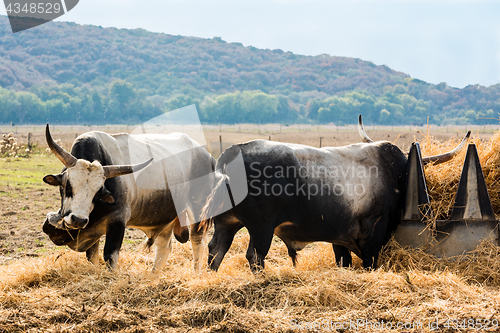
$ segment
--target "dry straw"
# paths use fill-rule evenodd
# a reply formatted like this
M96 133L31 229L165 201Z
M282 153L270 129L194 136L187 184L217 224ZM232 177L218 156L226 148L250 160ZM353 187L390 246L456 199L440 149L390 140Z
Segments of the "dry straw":
M336 267L331 245L324 243L312 244L299 253L297 268L293 268L283 243L275 238L268 256L264 273L255 277L250 273L245 257L249 235L242 230L237 236L218 273L204 271L196 275L191 268L191 249L189 244L175 243L166 268L156 275L149 274L154 255L130 250L121 254L118 271L110 272L103 265L95 266L88 263L83 254L62 250L42 258L28 258L0 267L0 332L52 331L59 332L309 332L324 331L319 323L338 332L366 332L381 331L428 332L430 323L437 323L443 332L447 319L466 320L496 321L500 316L500 251L497 245L483 242L475 252L455 261L439 259L417 250L404 249L391 239L379 258L380 268L374 271L362 270L360 260L355 257L353 269L340 269ZM465 154L463 151L457 158L445 164L427 167L426 172L434 210L446 218L452 204ZM489 142L476 141L496 214L499 210L497 163L500 138L499 133ZM424 156L448 150L456 144L456 139L440 145L427 136L422 143ZM357 322L358 320L371 322L353 329L335 329L335 325ZM395 327L372 328L388 322ZM396 328L398 322L407 325L406 329Z
M176 243L167 268L157 275L150 275L152 255L136 252L123 252L117 272L109 272L102 263L98 268L86 262L84 255L64 250L44 258L28 259L0 267L0 331L15 332L33 331L76 332L140 332L161 331L184 332L306 332L319 330L292 330L298 323L305 327L312 322L342 323L364 319L373 323L422 323L423 327L408 332L425 332L430 322L437 321L443 326L448 318L493 320L499 316L497 311L500 307L498 249L490 244L484 244L473 255L456 262L438 260L424 253L406 250L391 242L380 258L381 268L375 271L361 270L361 261L355 257L353 269L340 269L335 266L331 245L317 242L300 252L298 268L293 268L282 243L276 239L268 257L265 273L254 277L248 268L244 254L248 241L248 234L239 233L219 272L193 273L191 267L191 250L189 245ZM357 332L373 332L370 327L359 326Z
M430 165L425 168L426 179L433 211L437 218L444 219L448 217L453 207L455 195L460 177L467 149L463 149L458 155L448 162L437 165ZM485 141L473 136L471 140L476 145L480 161L494 211L497 216L500 214L500 132L498 132L491 137L489 141ZM458 144L459 138L450 140L444 143L437 142L428 133L421 142L423 156L428 156L441 153L449 150Z

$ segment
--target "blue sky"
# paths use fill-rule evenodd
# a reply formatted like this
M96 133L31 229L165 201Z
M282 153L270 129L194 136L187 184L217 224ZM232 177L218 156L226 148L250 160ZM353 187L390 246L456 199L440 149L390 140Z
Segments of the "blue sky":
M451 86L461 88L469 84L490 85L500 83L500 1L440 0L354 0L348 1L302 0L100 0L81 0L77 6L58 20L111 27L126 28L142 28L152 31L180 35L210 38L217 36L228 42L241 42L246 46L251 45L259 48L280 49L308 55L326 54L359 58L371 61L378 65L385 65L431 83L447 82Z

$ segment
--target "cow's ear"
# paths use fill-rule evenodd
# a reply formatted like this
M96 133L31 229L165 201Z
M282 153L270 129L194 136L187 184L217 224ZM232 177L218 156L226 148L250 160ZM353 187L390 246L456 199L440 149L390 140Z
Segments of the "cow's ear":
M43 179L44 182L50 185L55 186L61 186L62 184L62 175L60 174L56 175L46 175Z
M99 200L104 203L109 204L114 204L115 202L114 198L110 192L106 189L103 187L101 191L101 194Z

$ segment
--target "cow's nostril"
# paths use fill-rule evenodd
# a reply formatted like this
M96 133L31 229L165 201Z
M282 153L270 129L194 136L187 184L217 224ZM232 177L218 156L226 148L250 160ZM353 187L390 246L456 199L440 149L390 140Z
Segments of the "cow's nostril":
M80 228L82 228L87 224L88 220L88 218L81 218L74 215L72 215L71 218L71 223Z

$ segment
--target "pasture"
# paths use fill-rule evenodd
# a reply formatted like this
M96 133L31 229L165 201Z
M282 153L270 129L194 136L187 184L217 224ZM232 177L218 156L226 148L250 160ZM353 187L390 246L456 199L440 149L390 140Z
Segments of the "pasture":
M441 331L481 331L479 324L494 332L498 329L500 316L500 250L495 244L483 243L474 253L455 261L437 259L420 251L404 249L394 242L388 243L379 260L380 268L374 271L361 271L361 261L354 256L354 269L341 269L336 266L331 245L324 243L311 244L299 253L297 268L292 266L284 244L278 239L274 239L263 275L253 276L244 257L249 238L245 230L239 232L218 273L209 272L193 273L191 265L192 253L190 243L182 244L174 241L172 252L165 268L156 275L150 275L154 254L141 250L145 236L140 231L127 229L117 271L109 272L102 263L96 267L87 262L84 254L53 245L41 229L46 214L59 208L59 190L43 183L41 179L46 174L59 172L63 166L55 156L46 152L42 126L0 127L2 133L13 131L20 142L27 143L28 133L35 146L29 156L0 157L0 331L11 332L63 331L80 332L157 332L314 332L318 331L359 332L387 331L424 332L437 328ZM296 125L291 126L269 125L227 125L204 127L210 151L217 157L220 149L219 135L225 145L257 138L319 146L320 138L323 146L338 146L361 141L355 127ZM393 141L406 152L414 138L421 142L423 154L428 155L447 150L466 132L465 126L431 127L429 137L426 128L403 127L399 128L365 126L366 130L372 139ZM460 172L464 156L463 152L449 164L426 168L431 198L441 198L432 208L445 211ZM497 160L490 152L500 141L497 127L469 127L480 150L493 170ZM122 126L54 126L51 133L68 150L76 134L98 129L113 133L133 130ZM495 201L500 188L490 188L490 194ZM499 214L500 199L494 202L495 213ZM497 186L492 178L489 186ZM439 186L441 177L444 185Z

